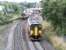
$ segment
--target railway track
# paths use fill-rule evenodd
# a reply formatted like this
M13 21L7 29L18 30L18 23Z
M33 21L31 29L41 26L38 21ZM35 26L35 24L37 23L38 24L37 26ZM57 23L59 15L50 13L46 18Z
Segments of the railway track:
M9 42L9 44L11 44L11 48L10 46L8 50L55 50L51 48L53 47L49 47L52 45L47 45L45 44L50 44L46 41L47 42L41 41L43 42L35 41L36 42L30 41L29 35L28 37L28 33L26 33L24 29L25 29L27 24L26 23L25 21L22 22L21 20L20 24L19 22L15 28L14 32L12 36L13 37L9 39L11 39ZM11 43L10 42L11 40L13 42ZM44 49L47 48L49 49ZM7 50L7 48L5 49ZM10 36L11 36L11 35L10 34Z
M30 40L27 33L24 32L22 27L25 26L24 23L21 22L20 25L19 23L15 29L14 37L13 46L13 50L44 50L41 46L39 42L34 42L30 41ZM17 30L17 28L18 28L18 29Z

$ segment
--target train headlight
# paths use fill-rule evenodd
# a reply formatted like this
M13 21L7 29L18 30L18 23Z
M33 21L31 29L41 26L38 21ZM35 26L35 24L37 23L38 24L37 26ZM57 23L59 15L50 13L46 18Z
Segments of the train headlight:
M40 35L42 32L40 29L39 31Z
M31 30L30 32L31 36L33 34L33 30Z

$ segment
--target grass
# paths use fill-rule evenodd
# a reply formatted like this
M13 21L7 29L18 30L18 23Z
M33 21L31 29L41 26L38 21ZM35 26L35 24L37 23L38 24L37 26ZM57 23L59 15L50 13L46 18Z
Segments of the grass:
M64 40L62 36L58 36L56 32L57 31L53 31L53 27L49 21L48 23L45 19L45 22L44 20L42 24L43 26L44 34L46 38L46 40L47 38L49 42L53 45L56 50L66 50L66 42L64 42Z
M51 42L56 49L57 50L66 50L66 44L63 39L63 37L60 37L56 35L52 36L49 38Z

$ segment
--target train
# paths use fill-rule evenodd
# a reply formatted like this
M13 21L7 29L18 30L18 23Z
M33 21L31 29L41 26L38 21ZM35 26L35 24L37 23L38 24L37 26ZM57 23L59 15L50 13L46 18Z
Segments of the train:
M30 40L41 40L42 36L42 25L40 24L31 24L30 28L29 35Z
M42 17L40 16L40 13L41 13L41 8L31 8L31 9L29 9L30 11L28 12L28 10L23 12L26 13L26 16L30 16L28 17L28 25L29 25L28 34L29 35L29 38L30 40L41 40L42 39L42 36L43 35L42 32L44 32L42 31L42 24L41 25ZM37 20L37 19L39 19ZM30 12L30 13L29 13ZM36 16L37 16L37 17ZM39 17L40 16L40 17Z

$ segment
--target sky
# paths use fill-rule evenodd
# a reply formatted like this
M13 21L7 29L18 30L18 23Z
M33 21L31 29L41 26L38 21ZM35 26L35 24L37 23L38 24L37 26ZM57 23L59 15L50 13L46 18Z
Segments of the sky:
M0 0L0 1L4 1L13 2L17 2L18 3L23 2L27 1L25 2L39 2L41 0Z

